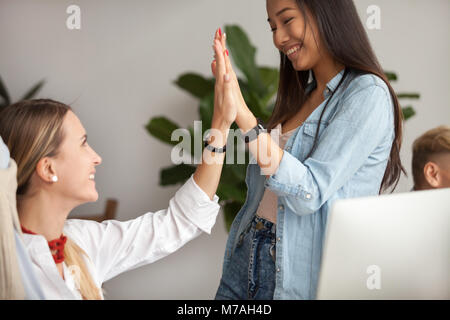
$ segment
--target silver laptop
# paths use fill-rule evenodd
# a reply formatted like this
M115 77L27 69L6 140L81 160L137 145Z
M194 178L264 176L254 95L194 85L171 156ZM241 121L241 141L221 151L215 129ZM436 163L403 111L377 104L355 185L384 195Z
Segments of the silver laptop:
M386 195L372 197L340 200L336 201L329 214L317 294L317 299L450 299L450 188Z

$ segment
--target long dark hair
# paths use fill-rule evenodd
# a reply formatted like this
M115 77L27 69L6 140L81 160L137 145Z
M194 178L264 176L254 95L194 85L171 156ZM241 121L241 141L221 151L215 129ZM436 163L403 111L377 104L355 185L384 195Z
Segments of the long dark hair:
M344 65L345 69L344 75L324 107L320 116L320 122L328 104L334 94L343 83L351 69L353 74L374 74L383 80L389 89L393 101L394 109L395 135L385 173L380 186L379 193L393 186L391 192L396 188L402 172L407 174L400 160L400 151L402 140L402 125L403 115L396 95L381 67L374 53L362 23L352 0L340 0L336 1L324 0L296 0L298 6L304 17L305 27L308 22L307 9L316 20L319 32L324 45L334 60ZM305 90L309 79L309 71L296 71L284 53L280 51L280 75L278 92L273 113L268 122L268 129L274 128L278 123L282 123L297 113L306 100L308 96ZM307 157L311 156L316 147L320 125L315 134L313 146Z

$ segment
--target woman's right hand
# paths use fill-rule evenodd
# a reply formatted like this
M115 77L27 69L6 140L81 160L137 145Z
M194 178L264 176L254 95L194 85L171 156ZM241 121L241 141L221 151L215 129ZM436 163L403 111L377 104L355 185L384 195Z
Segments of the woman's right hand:
M225 124L229 126L235 121L237 113L237 102L233 91L230 72L230 63L226 61L228 57L222 45L224 43L223 34L221 36L217 30L213 47L215 52L214 71L216 80L215 83L214 108L213 123L217 121L222 124Z
M218 70L218 64L217 57L218 55L222 57L225 64L227 74L229 75L230 82L232 91L233 99L236 104L236 122L241 129L245 132L252 128L256 125L256 119L248 108L241 92L238 79L233 69L228 52L226 48L226 33L222 34L218 29L215 35L215 43L218 42L217 46L221 46L217 50L214 47L216 59L212 62L211 67L212 72L215 78L217 84ZM216 44L213 46L216 47Z

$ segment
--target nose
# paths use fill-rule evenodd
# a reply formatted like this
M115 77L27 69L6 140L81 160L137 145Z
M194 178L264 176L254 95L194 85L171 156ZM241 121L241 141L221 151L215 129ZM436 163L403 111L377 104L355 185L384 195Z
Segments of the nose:
M100 165L102 163L102 159L92 148L93 156L93 161L95 166Z
M277 48L281 51L283 51L283 46L288 43L289 39L289 36L287 32L282 27L278 27L274 34L274 43Z

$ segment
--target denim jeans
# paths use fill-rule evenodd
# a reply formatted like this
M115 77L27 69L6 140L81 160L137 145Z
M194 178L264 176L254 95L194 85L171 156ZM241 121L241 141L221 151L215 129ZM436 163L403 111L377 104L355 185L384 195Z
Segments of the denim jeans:
M252 221L240 236L239 241L231 257L231 261L223 273L215 299L222 300L269 300L273 299L275 283L276 224L255 215Z

